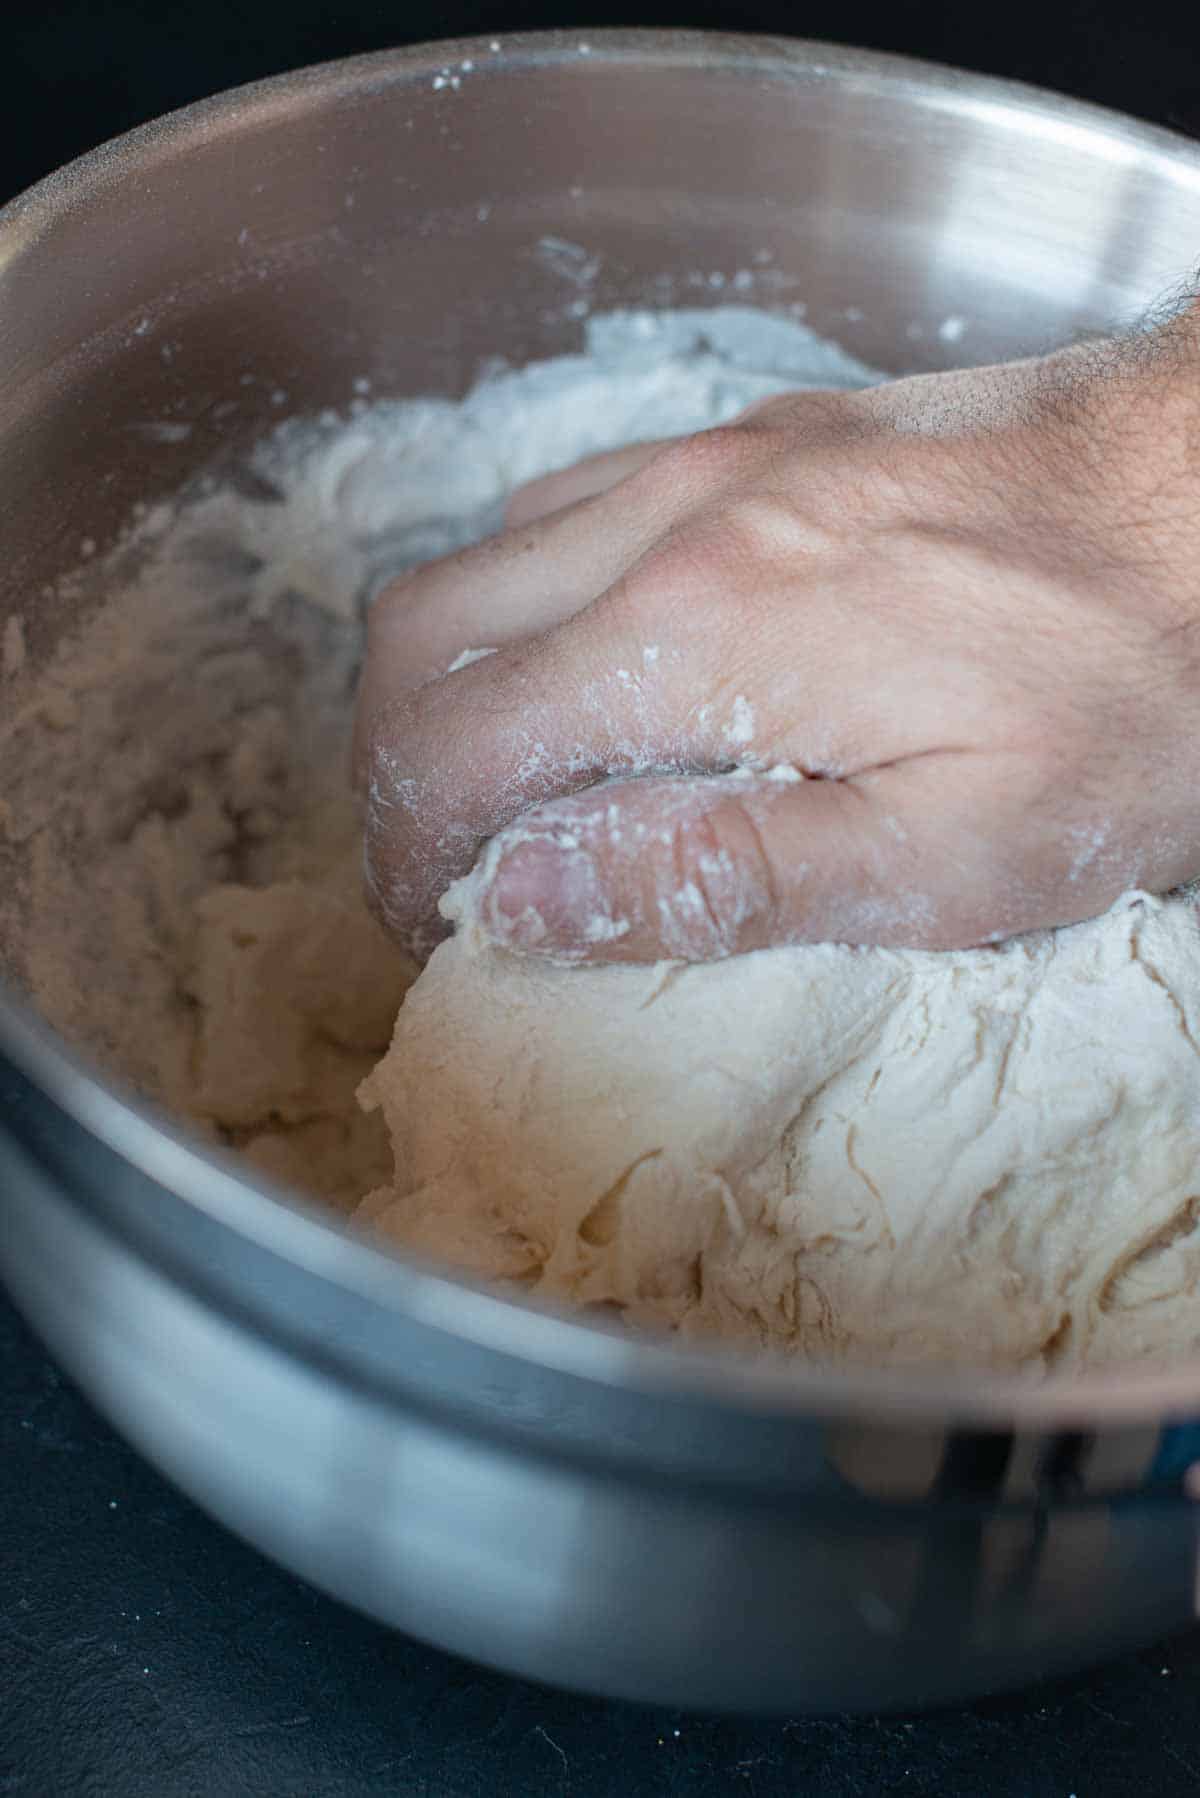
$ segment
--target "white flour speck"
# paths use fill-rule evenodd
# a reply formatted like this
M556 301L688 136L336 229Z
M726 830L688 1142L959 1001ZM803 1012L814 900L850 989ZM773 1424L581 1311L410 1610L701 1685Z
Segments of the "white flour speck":
M499 653L495 647L465 648L445 670L447 675L455 673L481 660Z
M723 733L726 741L735 748L744 748L749 746L753 739L755 724L755 715L751 705L744 695L738 694L734 699L730 721Z

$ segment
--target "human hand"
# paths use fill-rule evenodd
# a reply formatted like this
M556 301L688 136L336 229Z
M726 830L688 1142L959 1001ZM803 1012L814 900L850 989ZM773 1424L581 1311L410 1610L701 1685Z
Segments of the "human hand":
M475 898L482 925L501 944L571 960L709 959L773 943L822 940L933 948L967 946L1095 914L1132 885L1165 890L1200 872L1200 349L1195 319L1179 319L1152 337L1081 346L1042 360L905 380L855 394L804 393L764 403L727 428L594 461L517 495L505 534L397 581L375 605L360 711L360 767L368 788L367 875L375 906L395 934L421 951L440 935L436 901L493 838ZM441 679L464 650L482 644L497 652Z

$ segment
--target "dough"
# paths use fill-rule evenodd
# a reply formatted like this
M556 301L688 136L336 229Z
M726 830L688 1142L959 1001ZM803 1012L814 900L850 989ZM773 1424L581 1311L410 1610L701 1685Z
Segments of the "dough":
M360 1090L365 1106L382 1109L395 1149L396 1173L359 1211L392 1239L471 1272L515 1281L545 1299L620 1306L630 1321L734 1338L823 1360L886 1364L939 1361L1050 1369L1174 1358L1200 1347L1200 938L1193 899L1128 894L1101 920L979 951L940 954L814 946L762 952L710 965L569 969L499 951L480 938L468 879L449 898L459 933L438 948L402 1008L388 1055Z
M196 959L185 986L200 1010L189 1103L194 1117L215 1123L264 1172L349 1210L388 1168L387 1141L378 1121L354 1105L354 1091L387 1044L393 1021L417 969L386 940L362 903L356 865L316 883L294 880L257 889L231 884L210 889L196 904Z

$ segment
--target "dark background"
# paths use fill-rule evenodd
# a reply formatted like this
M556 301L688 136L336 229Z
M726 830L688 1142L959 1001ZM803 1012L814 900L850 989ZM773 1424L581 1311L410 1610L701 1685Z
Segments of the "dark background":
M371 1792L445 1798L725 1798L855 1798L1072 1798L1200 1798L1200 1634L1156 1648L1069 1684L921 1718L716 1720L577 1699L475 1668L383 1630L325 1600L213 1526L122 1444L61 1377L0 1296L0 1793L35 1798L361 1798ZM1081 0L1027 4L735 4L662 0L647 9L549 1L442 6L229 3L139 6L115 0L18 1L0 16L0 197L7 197L82 149L167 109L242 81L326 58L434 37L569 25L677 25L785 33L867 45L1040 83L1200 135L1200 13L1194 5Z
M313 0L189 0L189 4L133 4L128 0L9 0L1 15L0 185L6 197L80 150L149 117L234 84L305 64L394 44L457 35L502 33L561 25L670 25L823 38L918 56L1045 85L1200 134L1200 18L1193 0L1042 0L928 0L915 4L874 0L744 0L623 0L500 0L394 3L320 4Z

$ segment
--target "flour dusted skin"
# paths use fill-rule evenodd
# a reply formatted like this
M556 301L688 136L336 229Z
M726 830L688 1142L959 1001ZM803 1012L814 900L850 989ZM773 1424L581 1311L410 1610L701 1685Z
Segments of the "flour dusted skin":
M393 1239L479 1274L504 1277L549 1300L618 1305L630 1321L790 1351L821 1361L890 1365L931 1362L1045 1370L1165 1361L1200 1349L1200 939L1193 899L1128 894L1103 919L981 950L936 955L822 945L765 951L714 964L565 968L490 947L474 922L471 878L450 896L459 932L436 951L400 1013L389 1054L361 1089L364 1102L383 1111L396 1150L395 1178L367 1199L360 1213Z

